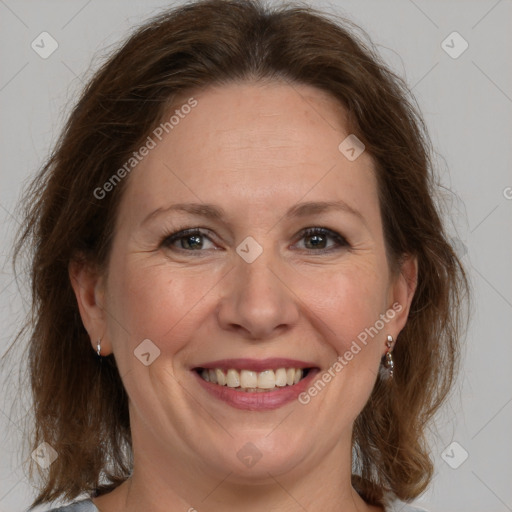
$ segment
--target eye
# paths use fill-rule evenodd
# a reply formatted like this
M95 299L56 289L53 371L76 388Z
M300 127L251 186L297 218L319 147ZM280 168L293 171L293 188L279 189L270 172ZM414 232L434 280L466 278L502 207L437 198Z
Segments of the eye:
M300 234L299 241L304 241L303 246L298 248L311 252L320 253L332 252L343 247L350 247L345 238L338 233L326 228L315 227L303 230ZM179 251L194 252L202 252L206 249L216 249L210 237L199 228L191 228L189 229L183 229L165 237L161 242L161 246ZM208 243L211 245L209 248Z
M199 251L202 249L207 249L210 247L205 247L205 242L206 240L212 243L208 236L198 228L192 228L190 229L182 230L165 237L162 242L161 245L165 247L179 249L177 250L192 251Z
M301 233L300 240L305 240L304 247L305 250L322 253L325 252L330 252L338 249L342 247L349 247L349 245L345 238L339 234L327 228L322 228L317 227L313 228L308 228ZM328 243L329 238L334 242L329 246Z

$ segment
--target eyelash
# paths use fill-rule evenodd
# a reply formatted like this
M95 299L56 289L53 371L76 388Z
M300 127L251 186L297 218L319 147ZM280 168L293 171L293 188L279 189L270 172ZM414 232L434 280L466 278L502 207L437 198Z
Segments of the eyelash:
M306 237L311 237L317 235L319 235L332 238L335 242L336 246L335 247L319 249L303 249L306 251L317 254L331 253L344 247L349 247L347 240L342 236L334 231L326 228L316 227L302 229L298 239L299 241ZM191 228L187 229L182 229L164 237L161 243L161 246L184 252L205 252L200 249L197 250L172 247L172 244L180 240L188 238L188 237L197 236L208 238L212 243L213 241L199 228Z

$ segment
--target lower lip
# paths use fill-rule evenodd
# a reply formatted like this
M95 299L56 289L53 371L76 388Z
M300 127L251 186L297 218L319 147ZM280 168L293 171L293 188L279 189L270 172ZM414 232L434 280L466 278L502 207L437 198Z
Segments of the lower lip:
M200 376L197 371L193 371L201 386L212 395L216 398L221 400L235 408L247 410L269 410L276 409L299 398L297 397L308 388L315 376L319 373L319 369L310 369L307 376L294 385L280 388L276 388L272 391L260 392L252 392L238 391L227 386L221 386L204 380Z

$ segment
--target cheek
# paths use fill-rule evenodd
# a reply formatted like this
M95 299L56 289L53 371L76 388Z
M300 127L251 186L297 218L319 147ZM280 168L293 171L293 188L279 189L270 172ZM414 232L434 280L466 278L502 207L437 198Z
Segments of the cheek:
M375 265L369 263L358 265L347 265L320 275L316 275L314 279L310 276L303 287L302 295L304 302L323 323L323 330L331 341L340 351L348 349L352 340L356 339L358 335L366 329L374 325L386 308L387 289L386 282L386 274L377 270Z
M341 270L331 275L328 281L318 280L315 293L310 295L309 303L314 313L313 317L318 317L323 341L331 347L331 365L337 364L335 368L331 367L331 371L334 375L332 389L336 396L342 398L346 406L345 412L340 414L350 413L355 418L366 402L373 387L380 362L387 325L381 320L381 314L385 313L387 305L386 300L387 295L386 274L370 270L370 266L351 266L350 270Z
M209 276L204 274L188 275L182 271L174 271L165 263L153 264L135 258L124 266L118 266L111 279L111 301L114 317L123 329L118 335L125 339L129 336L131 343L137 345L144 339L150 339L163 351L174 353L185 343L190 332L197 328L197 317L203 302L209 296L208 291L214 287L216 276L210 272Z

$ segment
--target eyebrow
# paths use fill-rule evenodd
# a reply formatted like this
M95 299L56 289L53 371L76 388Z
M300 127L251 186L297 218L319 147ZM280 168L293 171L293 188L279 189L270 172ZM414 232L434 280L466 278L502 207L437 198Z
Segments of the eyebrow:
M197 216L219 221L221 221L226 218L226 213L224 209L216 205L203 203L181 203L174 204L166 208L158 208L145 217L141 224L145 224L154 218L164 213L175 212L179 212L188 213ZM293 206L286 212L285 217L298 218L323 213L334 210L346 212L357 217L364 223L366 223L364 218L360 211L353 208L341 199L337 201L313 202L304 202Z

